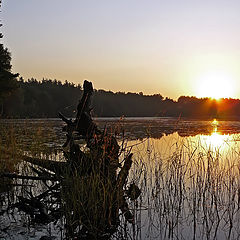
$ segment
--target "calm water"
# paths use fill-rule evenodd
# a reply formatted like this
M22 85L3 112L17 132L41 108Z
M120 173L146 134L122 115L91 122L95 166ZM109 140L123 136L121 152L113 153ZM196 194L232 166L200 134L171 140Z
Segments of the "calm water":
M193 137L199 135L211 135L215 133L219 135L231 135L240 133L240 121L221 121L215 122L211 121L191 120L171 118L126 118L122 119L116 118L98 118L94 120L101 129L107 128L118 133L121 137L124 133L124 137L128 139L142 139L148 137L156 139L164 138L169 135L176 133L180 137ZM47 137L46 140L52 138L55 143L61 143L64 138L64 133L62 133L62 128L64 124L60 119L29 119L25 120L21 119L0 119L0 127L3 127L7 129L14 128L19 130L23 135L31 131L35 132L36 130L41 131Z
M116 134L119 144L130 147L134 146L132 151L144 152L142 148L146 149L146 142L159 154L163 157L167 157L172 154L181 143L185 145L186 148L190 149L198 148L199 151L211 149L225 155L233 150L237 151L238 145L240 138L240 121L209 121L189 120L170 118L129 118L125 119L113 118L99 118L94 120L101 130L106 129L110 132ZM10 131L15 138L18 145L24 149L28 149L35 145L39 144L45 149L56 150L60 149L66 139L65 134L62 130L64 123L58 119L41 119L17 120L0 120L1 134L1 140L4 142Z
M132 210L135 215L136 223L134 228L127 226L130 237L134 239L240 239L240 143L240 121L205 121L168 118L130 118L126 119L112 118L100 118L95 120L100 129L106 129L116 135L123 149L121 159L131 150L134 162L128 183L134 182L141 188L142 193L138 201L130 203ZM55 119L36 119L34 120L0 120L1 131L1 140L3 144L9 141L9 130L16 140L16 144L26 152L44 150L43 155L58 160L63 157L59 152L65 140L65 135L62 131L63 124L61 120Z

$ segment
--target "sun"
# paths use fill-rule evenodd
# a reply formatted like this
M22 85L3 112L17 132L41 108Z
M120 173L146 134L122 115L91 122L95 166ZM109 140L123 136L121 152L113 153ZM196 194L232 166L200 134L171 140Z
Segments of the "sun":
M235 86L233 77L231 75L224 72L219 71L217 72L208 72L199 76L196 80L197 83L196 86L197 97L208 97L216 99L234 97L235 93Z

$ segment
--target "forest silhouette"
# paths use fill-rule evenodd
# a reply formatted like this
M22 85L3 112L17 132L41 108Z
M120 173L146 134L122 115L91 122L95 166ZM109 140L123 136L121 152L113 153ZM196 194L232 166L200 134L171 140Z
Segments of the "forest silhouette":
M101 90L94 90L94 96L92 104L93 108L93 115L96 117L118 117L122 116L129 117L183 117L203 119L209 119L213 118L228 119L236 118L240 117L240 100L228 98L219 100L208 98L201 98L185 96L181 96L176 100L167 97L163 97L161 94L145 95L141 92L140 93L124 92L116 92ZM39 81L33 78L25 82L21 77L18 81L18 89L14 91L11 95L5 98L3 102L3 112L2 116L8 118L53 118L57 117L59 111L69 117L73 117L75 113L74 111L82 94L82 86L66 81L63 84L61 81L46 79Z

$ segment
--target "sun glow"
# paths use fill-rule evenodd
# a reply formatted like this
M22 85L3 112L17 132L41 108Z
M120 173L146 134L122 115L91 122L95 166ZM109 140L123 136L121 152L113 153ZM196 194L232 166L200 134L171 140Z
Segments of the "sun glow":
M196 86L197 96L200 97L208 97L216 99L224 98L228 98L232 97L233 98L235 94L235 82L232 76L231 75L224 72L209 72L202 75L197 78L197 82Z
M206 145L206 149L210 149L216 151L220 150L224 150L226 148L230 146L227 143L229 139L229 135L222 135L218 130L219 123L215 118L211 123L213 129L211 134L207 136L203 136L204 141Z

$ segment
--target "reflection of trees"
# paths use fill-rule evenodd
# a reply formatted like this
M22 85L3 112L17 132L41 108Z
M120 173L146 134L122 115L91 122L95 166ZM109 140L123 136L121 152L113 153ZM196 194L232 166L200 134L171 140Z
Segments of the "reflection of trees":
M111 120L102 118L104 119L96 119L96 122L100 129L105 130L114 134L119 135L118 140L121 141L122 139L141 140L147 137L158 139L162 138L163 136L167 136L174 133L178 133L179 136L184 137L195 136L200 134L203 135L208 135L212 133L214 128L209 121L193 121L181 120L176 123L176 119L162 119L158 118L150 120L135 120L127 119L119 121L119 118L115 120ZM41 121L37 120L22 120L1 120L0 125L4 128L9 128L9 126L14 125L17 136L19 141L23 143L27 143L31 140L26 135L26 130L29 136L33 136L33 128L42 129L43 135L44 133L43 140L47 143L54 141L59 147L63 143L64 135L59 133L62 127L62 123L59 121L50 121L46 119ZM240 124L237 122L223 122L217 127L217 132L221 134L235 134L240 133ZM26 121L31 122L31 128L26 129ZM49 139L49 131L52 133ZM22 139L22 136L25 136L25 139Z
M206 131L201 130L191 131L185 132L181 130L182 131L177 131L178 135L182 137L193 137L197 135L210 135L211 133L211 131L205 130Z
M121 132L125 132L121 136L125 137L132 140L136 140L136 139L140 140L149 137L153 138L158 139L162 138L163 136L167 136L174 133L178 133L179 136L183 137L187 137L199 135L210 135L214 130L214 126L208 121L195 121L181 120L177 122L175 119L167 119L163 120L159 119L153 120L139 120L139 121L128 119L119 122L115 120L115 129ZM240 126L231 122L225 122L217 127L217 132L221 134L227 134L240 133ZM102 120L101 121L97 121L99 126L103 129L107 122ZM114 124L111 121L107 124L112 125Z

